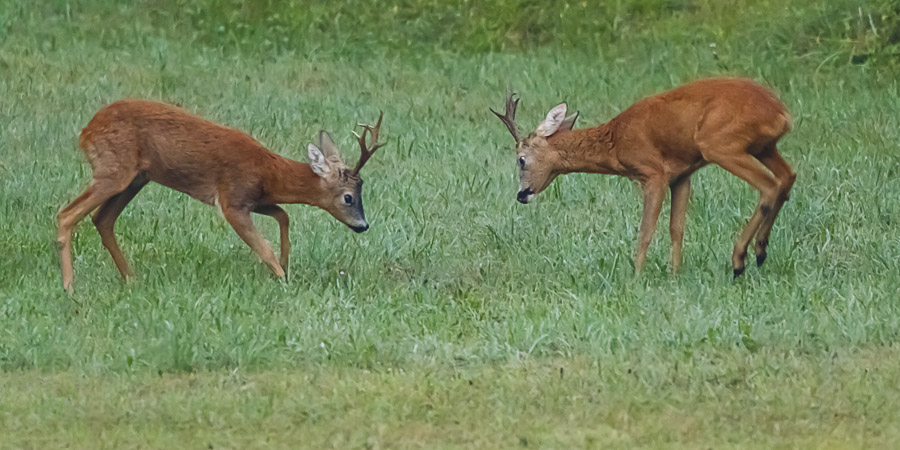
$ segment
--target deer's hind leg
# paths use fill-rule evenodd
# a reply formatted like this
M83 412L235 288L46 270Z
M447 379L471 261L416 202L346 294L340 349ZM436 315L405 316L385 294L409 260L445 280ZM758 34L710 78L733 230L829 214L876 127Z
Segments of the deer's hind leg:
M746 182L758 191L760 195L760 200L745 228L735 241L732 258L734 278L744 273L747 250L750 241L758 231L765 220L772 214L777 200L778 184L776 180L766 169L763 164L747 151L747 146L742 144L732 144L703 154L708 160L720 166Z
M106 173L99 176L95 173L94 179L89 187L78 197L61 210L57 217L58 232L57 241L60 257L60 264L62 275L63 288L71 294L73 290L73 283L74 275L71 251L71 240L72 230L85 216L111 198L125 189L137 175L137 170Z
M755 251L757 262L757 266L761 266L765 262L767 255L767 248L771 231L777 217L784 204L789 198L790 191L796 178L796 175L788 164L778 153L774 142L771 146L766 148L763 152L755 157L768 169L772 172L777 181L777 197L770 213L763 221L756 235Z
M145 175L139 174L125 189L104 202L93 216L92 220L101 237L101 241L111 255L123 279L127 279L132 273L120 249L114 234L114 226L118 217L127 205L149 181Z

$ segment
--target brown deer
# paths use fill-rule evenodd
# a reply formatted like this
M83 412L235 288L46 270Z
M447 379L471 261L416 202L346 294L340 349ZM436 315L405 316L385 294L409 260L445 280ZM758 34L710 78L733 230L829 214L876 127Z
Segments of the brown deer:
M346 168L330 135L323 131L319 133L319 146L308 145L309 164L297 162L272 153L246 133L210 122L172 105L150 101L129 99L116 102L101 109L81 132L79 143L93 169L93 180L85 192L65 207L58 215L58 238L63 286L70 294L73 289L73 269L71 251L71 234L75 225L94 209L93 222L123 278L127 279L131 272L113 234L114 222L126 206L150 180L217 207L225 219L258 256L269 265L277 276L286 280L290 249L288 215L278 204L301 203L319 207L358 233L368 230L362 203L360 170L379 147L378 139L383 113L374 127L360 124L363 128L362 136L355 133L362 154L354 169ZM276 258L269 244L252 224L251 212L273 217L280 225L281 259ZM371 146L367 145L367 133L371 133Z
M771 91L750 80L739 78L714 78L695 81L639 101L607 123L592 128L572 130L578 113L566 117L566 103L555 106L533 132L521 138L514 119L518 100L513 93L507 98L505 115L490 110L501 119L515 139L520 180L517 200L524 204L546 188L558 175L576 172L614 174L638 181L643 189L643 213L634 263L636 275L640 273L654 232L667 186L671 191L671 212L672 267L675 272L680 267L685 218L690 191L690 177L696 170L710 163L718 165L748 183L760 193L760 200L749 222L735 242L732 259L734 278L743 273L748 244L756 236L755 250L758 267L765 261L770 232L795 180L795 173L778 152L776 144L791 128L791 118L784 106Z

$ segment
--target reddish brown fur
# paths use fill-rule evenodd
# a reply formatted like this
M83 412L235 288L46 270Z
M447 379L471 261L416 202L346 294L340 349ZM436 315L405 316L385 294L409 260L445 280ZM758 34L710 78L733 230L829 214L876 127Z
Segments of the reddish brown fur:
M609 122L593 128L569 131L566 127L546 138L533 133L518 143L519 156L528 155L535 176L532 180L523 170L521 187L533 193L541 192L559 174L578 172L616 174L640 181L644 191L644 210L635 262L636 271L640 272L656 224L666 186L672 190L672 216L673 266L676 271L680 263L684 220L690 189L689 178L694 171L710 163L719 165L747 182L760 192L760 203L744 231L738 238L734 248L733 263L735 275L742 273L748 242L757 235L757 262L762 265L772 225L795 180L794 172L778 153L776 144L790 129L791 119L783 104L766 88L750 80L738 78L714 78L696 81L638 101Z
M307 164L285 158L271 152L250 136L241 131L216 124L171 105L145 100L122 100L109 105L100 110L82 131L79 143L92 167L95 180L108 178L119 179L122 173L145 173L148 179L187 194L209 205L214 205L217 193L228 196L231 204L244 204L303 203L318 206L315 201L324 195L318 179Z
M115 220L127 204L147 182L152 181L185 193L207 204L220 207L224 217L256 253L281 277L285 277L289 248L287 214L276 204L285 203L301 203L321 207L343 222L351 219L334 198L346 191L358 194L360 181L357 174L344 170L336 155L331 155L340 166L335 177L319 177L309 165L285 158L271 152L245 133L210 122L174 106L146 100L122 100L102 108L82 131L79 143L93 169L93 182L84 193L59 213L59 242L64 287L71 292L73 277L70 244L71 229L86 215L95 208L94 222L123 277L131 274L112 233ZM269 246L252 224L250 211L271 216L278 220L281 230L281 260L276 260Z

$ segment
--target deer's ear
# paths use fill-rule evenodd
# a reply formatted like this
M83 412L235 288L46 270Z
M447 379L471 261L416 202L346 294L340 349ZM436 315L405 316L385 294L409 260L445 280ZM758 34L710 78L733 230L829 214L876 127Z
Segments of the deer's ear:
M566 103L563 103L550 110L545 119L536 129L536 134L543 137L549 137L557 132L564 121L567 109Z
M332 171L331 165L321 150L313 144L308 144L308 154L310 162L310 166L317 175L323 178L328 177Z
M339 154L340 153L333 139L328 132L324 131L319 131L319 146L323 154L330 160L340 159Z
M577 110L576 112L565 119L559 129L564 131L573 129L576 121L580 114Z

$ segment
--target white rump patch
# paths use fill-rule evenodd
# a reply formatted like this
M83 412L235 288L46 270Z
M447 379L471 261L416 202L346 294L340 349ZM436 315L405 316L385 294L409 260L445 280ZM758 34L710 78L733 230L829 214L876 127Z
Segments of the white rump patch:
M219 200L219 195L217 192L214 196L213 201L214 205L219 216L223 219L225 219L223 210Z

